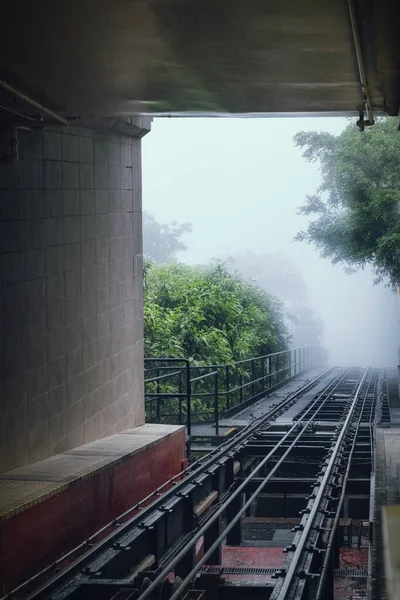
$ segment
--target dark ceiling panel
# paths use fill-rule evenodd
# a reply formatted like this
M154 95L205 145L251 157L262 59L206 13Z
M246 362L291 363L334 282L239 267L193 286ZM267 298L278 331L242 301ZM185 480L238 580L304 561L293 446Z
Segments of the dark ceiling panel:
M65 115L75 116L102 115L123 115L146 112L200 111L246 113L354 112L363 106L347 0L201 0L76 0L61 3L48 0L13 0L0 22L0 76ZM392 113L397 102L398 56L395 52L395 24L388 27L383 16L374 17L371 0L371 9L358 11L373 106L380 111L384 107L381 79ZM388 12L395 1L384 0ZM377 63L382 70L381 78L377 72Z

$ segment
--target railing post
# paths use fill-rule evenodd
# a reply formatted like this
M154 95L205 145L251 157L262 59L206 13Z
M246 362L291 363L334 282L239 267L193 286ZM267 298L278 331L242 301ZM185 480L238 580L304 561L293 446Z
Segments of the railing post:
M252 379L251 390L252 398L254 398L255 394L255 382L254 384L255 376L255 361L256 360L252 359L251 364L251 371Z
M271 362L271 356L268 356L268 368L267 368L269 376L269 388L273 387L272 386L272 379Z
M230 388L229 369L229 365L227 365L225 369L226 392L226 409L229 409L230 407Z
M182 382L182 371L179 372L179 377L178 381L179 381L178 385L179 397L179 424L182 425L182 393L183 389Z
M262 386L262 391L264 391L265 387L265 363L264 358L261 358L261 368Z
M157 397L156 409L157 413L157 418L159 421L160 417L160 399L161 398ZM157 390L157 394L160 394L160 383L158 379L157 382L156 386ZM157 368L156 373L157 378L159 375L159 371Z
M239 401L240 405L243 401L243 377L241 372L239 375L239 384L240 388L239 393L240 396Z
M219 400L218 379L218 372L217 370L214 376L214 401L215 423L215 434L218 435L219 433Z
M185 359L186 365L186 390L187 408L186 406L187 414L187 433L189 437L191 434L191 383L190 378L191 380L190 371L190 363L188 359Z

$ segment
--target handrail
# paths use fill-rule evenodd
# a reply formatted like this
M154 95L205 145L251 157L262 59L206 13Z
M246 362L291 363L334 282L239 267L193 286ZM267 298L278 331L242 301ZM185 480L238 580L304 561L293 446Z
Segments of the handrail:
M218 435L220 418L229 415L259 398L264 394L312 367L323 365L325 350L320 346L303 346L268 354L254 357L223 365L195 365L187 358L162 358L150 357L145 359L146 373L154 375L145 380L145 402L147 417L150 421L182 424L186 425L189 442L193 423L214 420L216 434ZM153 389L146 391L146 384L157 384L157 392ZM168 388L162 389L163 382L168 379ZM197 372L196 377L191 376Z
M193 378L191 379L191 383L194 383L198 381L203 380L211 376L214 376L218 374L218 371L213 371L213 372L206 374L202 376L197 376L199 377Z
M181 373L181 371L175 371L175 372L151 378L146 380L146 383L149 383L162 380L176 375Z

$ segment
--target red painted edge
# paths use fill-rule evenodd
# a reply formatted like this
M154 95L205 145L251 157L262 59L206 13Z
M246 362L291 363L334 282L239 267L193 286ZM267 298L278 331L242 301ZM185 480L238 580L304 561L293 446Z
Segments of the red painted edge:
M135 454L82 480L78 480L60 493L47 499L0 523L0 591L6 593L78 545L108 523L136 504L172 477L180 472L185 461L185 431L182 429Z

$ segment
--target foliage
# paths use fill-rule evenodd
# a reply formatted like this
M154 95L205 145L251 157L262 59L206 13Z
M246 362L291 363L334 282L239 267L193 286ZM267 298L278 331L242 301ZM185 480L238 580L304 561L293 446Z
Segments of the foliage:
M187 246L181 239L183 234L192 232L192 227L191 223L184 223L180 224L174 221L168 224L162 224L158 223L153 215L145 211L143 213L143 232L144 254L145 259L153 261L157 263L170 263L176 261L178 252L187 250Z
M352 122L339 136L318 132L300 132L295 137L295 144L302 149L304 158L311 162L319 162L321 166L322 183L314 195L308 197L300 209L301 214L317 217L310 222L307 230L299 233L296 239L315 244L324 258L329 258L334 264L343 263L348 272L363 268L370 262L375 273L376 282L387 279L394 285L400 280L400 218L398 214L398 203L400 199L400 137L395 119L380 119L374 126L360 134Z
M245 277L253 280L265 291L277 296L283 301L286 315L291 335L291 346L296 347L307 345L320 345L323 332L323 324L319 316L309 304L307 284L297 266L282 254L257 254L247 251L246 253L236 255L229 260L229 267L238 271Z
M240 275L228 273L224 265L196 268L181 264L161 265L148 264L145 277L144 298L145 352L146 357L188 357L196 364L231 364L236 361L285 349L287 345L287 332L281 303L254 284L243 279Z

